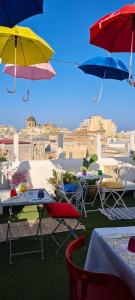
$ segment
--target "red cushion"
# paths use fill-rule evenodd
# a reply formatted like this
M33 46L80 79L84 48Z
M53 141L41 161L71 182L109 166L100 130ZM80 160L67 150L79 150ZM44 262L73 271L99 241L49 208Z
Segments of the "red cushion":
M68 203L61 203L57 202L59 203L53 203L45 204L44 206L47 210L48 214L53 218L78 218L80 217L80 213L79 212L72 204Z

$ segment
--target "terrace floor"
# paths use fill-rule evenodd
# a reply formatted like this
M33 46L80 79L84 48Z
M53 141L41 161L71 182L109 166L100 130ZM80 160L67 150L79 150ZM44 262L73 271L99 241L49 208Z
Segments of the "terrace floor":
M65 250L63 247L57 255L55 254L56 246L49 234L44 235L44 248L45 260L41 260L40 254L20 255L13 258L13 264L9 265L9 245L5 242L0 242L0 270L1 274L0 285L0 300L6 300L25 300L29 299L36 300L42 299L51 300L62 300L60 299L68 300L68 279L65 262ZM83 250L82 248L75 257L76 263L81 266L83 266L91 233L94 227L99 227L130 226L135 225L135 219L131 220L110 221L103 215L99 212L90 212L86 218L82 217L81 222L85 227L86 241L86 245ZM22 250L26 251L38 247L38 243L34 236L27 238L27 237L19 239L13 242L13 250L17 251ZM31 207L25 207L25 209L14 210L14 221L34 220L38 217L36 211L31 212ZM124 199L129 206L135 206L135 200L129 192ZM7 210L4 214L0 216L0 224L6 223L7 219ZM78 230L78 235L84 234L84 230ZM64 233L58 233L60 239L66 234Z

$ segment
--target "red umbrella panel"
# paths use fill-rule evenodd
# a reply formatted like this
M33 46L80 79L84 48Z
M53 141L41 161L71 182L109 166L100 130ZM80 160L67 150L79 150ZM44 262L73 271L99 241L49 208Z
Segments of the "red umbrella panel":
M133 52L135 52L135 4L128 4L130 5L126 5L115 12L109 14L100 19L94 24L90 27L90 43L107 50L110 52L131 52L130 61L129 75L131 75L132 53Z

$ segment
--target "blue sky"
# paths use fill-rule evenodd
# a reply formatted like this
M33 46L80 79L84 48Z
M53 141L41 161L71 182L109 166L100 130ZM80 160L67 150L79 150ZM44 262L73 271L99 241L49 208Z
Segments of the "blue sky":
M14 125L18 128L24 127L25 121L28 116L32 114L36 119L38 123L52 122L59 126L73 129L79 127L81 121L93 115L100 115L106 118L111 118L118 126L119 130L124 129L126 130L135 129L134 115L135 103L135 88L128 85L126 81L121 82L114 80L105 80L102 98L99 103L94 102L93 97L97 95L101 84L101 79L97 77L85 74L74 64L58 62L54 59L59 59L63 61L72 61L80 64L89 59L95 56L105 56L109 54L102 49L89 44L89 27L97 20L104 15L118 9L128 3L124 0L114 1L108 1L102 0L98 1L92 0L44 0L44 14L37 15L23 21L19 25L30 27L50 44L55 51L51 63L57 74L51 81L28 81L17 79L17 91L13 94L7 94L6 87L11 88L13 84L13 79L2 72L3 66L1 64L0 87L1 108L0 111L0 124L9 124ZM111 57L121 59L128 67L129 54L123 53L114 53ZM23 102L22 97L26 91L28 84L30 91L30 98L28 102ZM127 2L132 4L132 1Z

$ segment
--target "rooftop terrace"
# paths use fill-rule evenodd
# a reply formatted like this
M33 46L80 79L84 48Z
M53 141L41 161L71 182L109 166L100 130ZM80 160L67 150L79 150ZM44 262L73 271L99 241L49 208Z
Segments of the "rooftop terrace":
M68 280L65 259L65 248L62 248L60 252L56 255L55 252L57 247L49 234L44 235L44 236L44 249L45 259L41 260L40 254L33 254L14 257L12 266L9 263L9 245L5 242L1 242L0 253L0 258L1 278L0 283L1 299L32 299L36 300L39 299L58 300L63 299L68 300ZM82 217L81 222L85 226L85 233L87 240L86 247L80 250L79 254L76 257L76 263L82 267L84 264L88 245L91 233L93 228L100 227L128 226L135 225L135 219L131 220L111 221L109 220L99 212L89 212L87 218ZM33 237L19 239L13 242L13 247L14 251L20 251L20 249L26 251L32 248L36 249L38 244L36 239ZM25 209L21 209L21 211L16 208L14 212L14 220L18 222L28 220L36 219L37 217L36 206L31 213L31 207L25 207ZM134 199L130 193L127 193L125 200L127 204L134 207ZM7 210L4 214L0 216L0 224L7 222ZM56 233L59 235L59 239L62 239L65 233ZM81 235L84 231L78 229L78 235ZM97 200L97 207L99 204ZM47 215L43 216L47 218Z
M9 245L5 242L1 242L0 253L0 258L1 278L0 283L1 299L20 299L31 299L38 300L36 299L61 300L61 299L68 300L68 279L65 261L65 250L64 246L56 256L55 252L57 247L50 235L46 233L44 236L44 249L45 259L41 260L40 254L21 255L14 257L12 266L9 263ZM59 167L61 162L61 167L68 170L78 170L83 161L79 160L76 160L66 159L68 160L46 161L27 161L19 162L17 166L17 170L24 170L28 168L32 184L35 187L47 187L47 180L51 175L54 167ZM76 263L81 266L84 266L85 259L90 238L93 229L99 227L131 226L135 224L135 219L127 220L112 221L98 211L94 212L89 212L86 219L83 215L81 219L81 224L85 226L85 233L87 242L85 248L80 250L79 253L75 255ZM38 215L34 205L31 213L31 207L28 206L24 208L15 208L13 212L13 217L15 222L28 221L37 219ZM33 236L29 237L26 237L13 241L13 250L16 252L22 250L27 251L31 249L36 249L38 245L37 239ZM124 158L120 157L116 159L106 158L102 160L102 166L106 164L109 166L113 166ZM127 192L124 199L128 206L135 206L133 201L135 201L131 192ZM8 214L7 209L4 209L4 214L0 216L0 224L7 224ZM131 164L130 169L130 179L134 180L135 176L134 168ZM65 232L57 233L60 240L65 236ZM78 235L84 234L84 230L80 229L77 231ZM101 205L97 200L95 209ZM45 212L44 218L47 220L47 213ZM48 187L48 191L52 192L49 186ZM2 231L2 225L0 228Z

